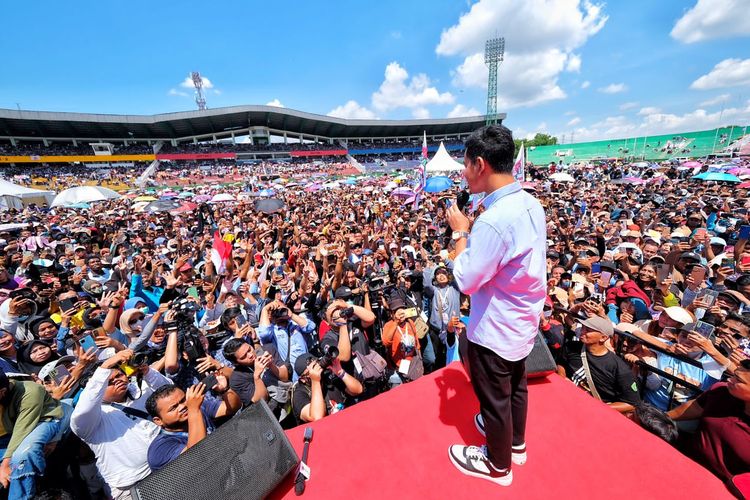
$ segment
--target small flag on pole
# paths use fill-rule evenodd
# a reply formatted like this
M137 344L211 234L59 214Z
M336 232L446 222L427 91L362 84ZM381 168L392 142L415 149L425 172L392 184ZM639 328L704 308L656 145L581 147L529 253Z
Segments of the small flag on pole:
M232 252L232 244L221 237L220 233L217 230L214 234L212 250L211 251L211 260L214 266L216 274L222 274L226 269L226 263Z
M516 181L520 182L524 182L525 178L525 148L523 142L519 151L513 167L513 175Z
M423 132L422 156L420 161L420 165L416 168L420 175L419 184L415 190L416 195L415 195L412 209L417 210L420 197L426 186L426 166L428 159L428 151L426 137L426 131Z

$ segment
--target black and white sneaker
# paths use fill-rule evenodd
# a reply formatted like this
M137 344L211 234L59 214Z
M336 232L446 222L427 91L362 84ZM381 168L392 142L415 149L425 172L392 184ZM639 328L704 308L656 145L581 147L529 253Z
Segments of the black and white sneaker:
M524 465L527 460L526 446L525 443L519 446L512 446L512 462L517 465ZM477 429L482 435L486 437L483 419L481 413L477 413L474 418L474 422Z
M453 445L449 447L449 457L451 461L458 470L464 474L475 477L486 479L502 486L509 486L512 482L513 477L511 469L496 469L491 463L487 457L486 446L477 447L475 446Z

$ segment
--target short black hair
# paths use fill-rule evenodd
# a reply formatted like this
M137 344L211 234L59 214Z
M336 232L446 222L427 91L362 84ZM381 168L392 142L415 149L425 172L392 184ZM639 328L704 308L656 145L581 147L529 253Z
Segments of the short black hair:
M149 415L153 418L158 417L157 404L159 400L170 395L174 392L181 389L177 386L172 384L167 384L156 389L149 397L146 402L145 407Z
M488 125L477 130L472 133L465 143L465 154L469 159L473 161L481 157L489 164L493 171L500 173L512 173L514 161L515 149L512 133L508 128L502 125Z
M641 403L635 407L635 414L641 426L645 429L668 443L672 443L676 441L678 437L678 431L676 423L663 411L655 407L645 403Z
M224 357L228 360L233 362L237 361L235 355L237 350L243 345L249 343L245 340L240 338L232 338L223 345L223 351Z

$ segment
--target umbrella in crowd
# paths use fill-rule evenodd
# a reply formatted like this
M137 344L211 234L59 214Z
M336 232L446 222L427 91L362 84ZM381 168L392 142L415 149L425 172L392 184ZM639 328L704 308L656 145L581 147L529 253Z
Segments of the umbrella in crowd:
M214 203L225 202L231 202L236 201L235 197L232 195L228 193L220 193L213 196L210 201Z
M194 197L195 195L194 193L186 191L184 191L178 195L178 198L182 199Z
M703 166L703 164L697 161L688 161L681 163L681 166L687 168L687 169L692 168L698 168Z
M148 202L155 201L158 199L152 196L144 195L143 196L139 196L134 198L133 201L136 202Z
M559 173L552 174L549 178L554 181L557 182L575 182L575 179L569 174L562 172L557 172Z
M170 213L174 214L181 213L191 212L199 206L195 203L182 201L177 208L170 210Z
M194 197L194 201L198 203L201 203L209 201L213 198L209 195L201 194Z
M391 193L394 196L398 197L402 197L407 198L412 197L416 194L411 189L404 187L396 189Z
M436 176L428 179L426 183L425 191L429 193L435 193L447 190L453 187L453 181L449 177L443 176Z
M283 201L279 199L273 198L258 200L254 200L254 204L256 211L261 212L267 214L271 214L283 209L285 205Z
M167 212L178 209L181 206L182 202L178 200L159 200L148 203L143 209L143 211L156 213L157 212Z
M64 190L57 195L51 203L51 207L66 206L74 205L80 203L89 203L93 202L121 198L118 193L110 189L98 186L79 186Z
M738 185L737 187L743 189L750 189L750 181L745 181Z
M723 172L705 172L692 177L693 179L697 179L707 181L734 182L741 182L741 179L731 174Z
M318 191L322 189L322 185L318 183L314 183L305 187L304 190L307 192L314 192Z
M268 188L262 190L257 193L257 196L264 197L271 197L275 195L275 191L272 189Z

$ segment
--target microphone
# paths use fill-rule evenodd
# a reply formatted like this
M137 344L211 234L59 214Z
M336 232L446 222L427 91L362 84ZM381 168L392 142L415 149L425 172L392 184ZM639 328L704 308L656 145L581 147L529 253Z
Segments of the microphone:
M303 494L305 489L305 482L309 474L309 468L306 463L308 457L309 445L313 436L313 430L311 427L307 427L304 432L304 445L302 459L300 464L298 473L295 480L295 493L298 497ZM306 475L302 472L306 470Z
M462 190L457 195L456 200L457 208L462 212L468 203L470 198L470 194L468 190ZM449 224L446 229L444 237L447 239L451 238L452 234L452 229Z

